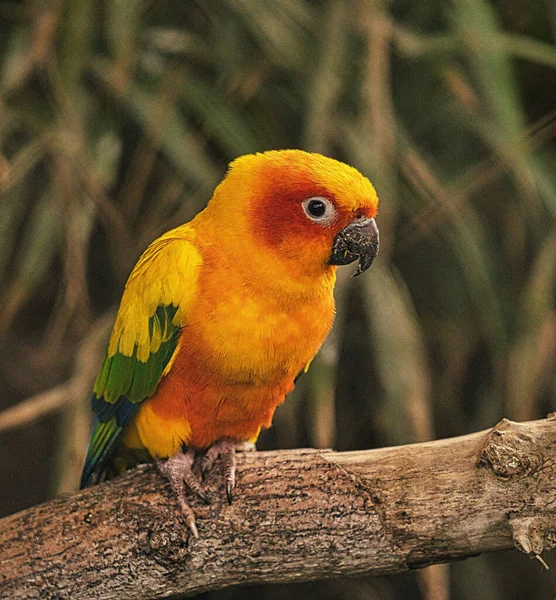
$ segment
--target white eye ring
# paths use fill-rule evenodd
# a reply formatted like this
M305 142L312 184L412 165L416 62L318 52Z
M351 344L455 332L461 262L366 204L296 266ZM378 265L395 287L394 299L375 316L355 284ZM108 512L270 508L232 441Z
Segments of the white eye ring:
M305 199L302 203L303 209L307 217L313 221L317 222L324 225L328 224L334 220L336 216L336 210L332 203L328 198L321 196L315 196Z

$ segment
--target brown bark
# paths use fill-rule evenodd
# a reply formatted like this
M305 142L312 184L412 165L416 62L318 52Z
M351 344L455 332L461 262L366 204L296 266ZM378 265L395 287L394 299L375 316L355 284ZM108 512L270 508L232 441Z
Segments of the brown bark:
M338 453L328 450L304 450L252 453L239 456L238 481L233 506L227 506L216 471L206 484L216 500L208 507L193 499L200 539L192 540L166 484L151 466L143 466L105 484L59 498L0 520L0 598L66 598L143 599L195 593L237 584L296 581L339 576L392 573L514 546L534 557L556 544L556 419L549 419L519 424L504 420L491 430L457 438L407 446L367 451Z

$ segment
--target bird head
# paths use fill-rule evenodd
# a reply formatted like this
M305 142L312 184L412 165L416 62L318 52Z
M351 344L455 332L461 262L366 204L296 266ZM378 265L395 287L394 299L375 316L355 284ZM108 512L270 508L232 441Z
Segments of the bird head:
M298 150L277 150L240 157L231 163L227 176L217 189L211 203L221 205L226 201L228 219L237 232L246 227L259 252L264 250L273 254L292 275L315 275L335 271L336 266L359 261L355 275L362 273L371 265L378 251L379 239L375 218L378 207L377 195L370 181L354 168L331 158Z

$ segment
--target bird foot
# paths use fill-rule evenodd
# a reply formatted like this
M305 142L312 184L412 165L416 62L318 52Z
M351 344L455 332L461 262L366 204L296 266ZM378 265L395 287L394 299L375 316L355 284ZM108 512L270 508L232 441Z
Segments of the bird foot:
M184 452L179 452L165 460L160 460L156 461L157 468L162 475L168 479L179 504L187 525L195 538L199 537L196 525L194 512L187 502L185 485L208 504L210 503L210 499L193 472L192 467L195 456L195 450L188 450Z
M155 461L159 472L168 479L179 504L187 525L195 538L199 537L193 510L189 505L186 498L186 487L208 504L210 505L211 499L193 472L193 466L196 454L195 450L190 449L183 452L179 452L167 459ZM228 440L221 440L209 447L201 460L200 467L203 478L212 468L216 460L220 457L223 465L225 486L228 503L232 504L232 492L236 483L236 470L237 466L236 451L250 451L255 450L255 444L248 442L236 442Z
M201 462L201 471L203 478L209 470L211 470L215 461L219 457L221 458L224 472L224 477L227 500L230 505L232 504L232 493L236 483L236 472L237 466L236 451L248 451L255 450L255 444L248 442L236 442L228 440L220 440L208 448Z

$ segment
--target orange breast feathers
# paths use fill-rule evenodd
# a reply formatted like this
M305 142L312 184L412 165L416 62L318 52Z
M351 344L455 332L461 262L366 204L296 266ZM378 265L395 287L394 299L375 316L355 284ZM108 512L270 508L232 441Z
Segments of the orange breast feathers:
M218 268L208 256L202 265L208 268L199 275L197 299L189 306L187 324L183 327L171 367L152 397L144 401L127 433L134 437L129 446L145 446L153 457L167 457L179 450L182 443L197 449L206 448L216 441L225 438L241 441L255 441L261 429L269 427L275 410L294 386L294 378L306 367L321 345L332 324L334 309L332 290L334 277L316 293L305 296L285 297L281 294L262 294L240 279L229 276L234 271Z
M136 319L139 313L128 308L141 297L152 316L157 306L151 287L159 286L178 308L172 323L181 327L176 347L153 394L144 400L123 433L124 446L146 448L153 457L168 457L185 445L204 449L222 437L238 441L255 440L262 428L270 426L275 409L293 388L295 376L308 365L329 332L334 316L333 290L337 268L329 262L337 234L356 221L367 223L376 216L378 199L370 182L353 168L328 158L299 151L277 151L242 157L234 162L205 210L189 223L165 235L172 241L164 246L149 271L149 259L143 259L143 269L156 278L147 287L129 283L119 312ZM122 339L131 328L123 320L119 325ZM193 262L182 259L186 254L196 255ZM344 263L352 262L347 248ZM185 265L180 272L173 267L176 263ZM164 262L164 253L173 258L171 262ZM117 342L112 342L112 351L117 352Z

